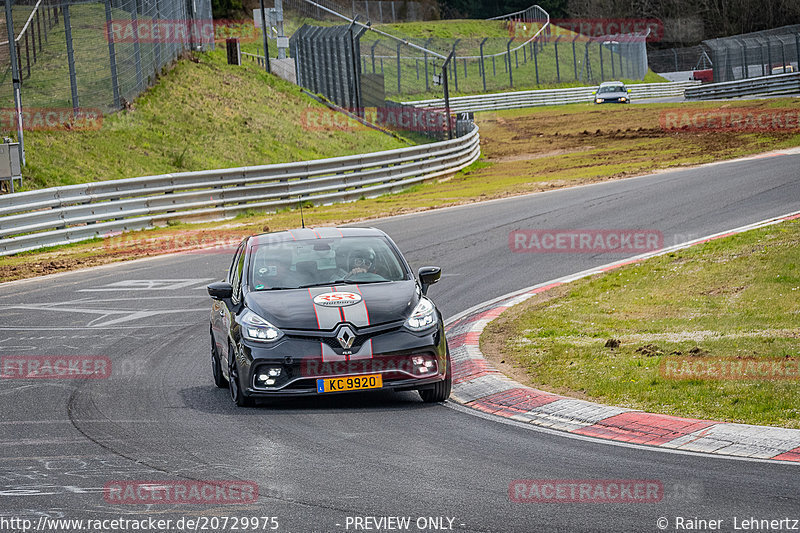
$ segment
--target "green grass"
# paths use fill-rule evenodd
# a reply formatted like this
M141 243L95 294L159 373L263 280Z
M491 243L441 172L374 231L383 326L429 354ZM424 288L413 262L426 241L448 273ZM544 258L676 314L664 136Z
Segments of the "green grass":
M182 59L154 86L133 102L130 108L104 117L101 129L93 131L28 131L25 136L28 165L23 171L24 184L27 189L173 172L298 161L403 147L409 143L367 128L350 131L335 129L329 130L304 127L304 117L329 114L328 109L302 94L299 88L264 72L251 62L239 67L227 65L223 50Z
M529 301L509 311L489 325L481 340L486 353L513 363L534 387L607 403L679 416L800 428L800 388L795 380L670 379L660 368L676 358L704 357L766 360L775 358L796 363L800 357L800 330L797 316L800 290L800 221L796 220L714 241L570 284L552 296ZM604 347L610 337L622 341L618 348Z

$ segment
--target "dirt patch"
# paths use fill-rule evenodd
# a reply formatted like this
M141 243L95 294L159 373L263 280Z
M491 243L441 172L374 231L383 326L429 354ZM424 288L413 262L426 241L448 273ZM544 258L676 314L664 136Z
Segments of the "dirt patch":
M573 149L562 149L554 150L538 153L524 153L495 157L490 157L486 159L489 162L496 163L500 163L532 160L569 154L588 151L594 149L592 145Z

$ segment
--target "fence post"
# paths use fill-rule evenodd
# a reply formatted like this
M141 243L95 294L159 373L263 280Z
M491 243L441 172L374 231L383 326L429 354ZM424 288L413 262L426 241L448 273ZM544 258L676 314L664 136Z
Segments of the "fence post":
M453 44L452 49L451 56L453 64L453 68L452 70L454 77L455 89L457 93L459 91L458 86L458 71L456 57L456 47L458 43L459 43L461 39L456 39Z
M141 58L141 53L138 28L138 21L137 6L135 2L131 14L132 28L134 35L134 59L136 76L137 92L143 89L143 80Z
M771 75L772 69L772 57L771 50L772 46L769 37L766 38L767 43L768 63L767 71L769 75Z
M271 72L269 57L269 48L267 34L267 28L264 3L264 0L260 0L260 12L262 31L262 36L264 51L265 65L265 69L267 73Z
M513 87L513 78L511 61L510 48L510 44L515 40L512 37L507 43L507 63L509 78L510 87L514 88Z
M121 106L120 95L118 81L114 36L112 31L111 22L111 0L106 0L105 3L106 29L108 40L111 80L112 84L113 102L114 107L118 110Z
M610 49L610 60L612 71L612 79L616 79L616 70L615 66L614 57L613 42Z
M745 79L749 78L749 67L747 63L746 54L746 46L744 42L737 40L741 47L741 54L743 69L743 75Z
M37 48L35 27L33 25L29 25L26 31L26 38L29 32L31 37L33 53L34 63L35 64L37 60Z
M162 65L161 60L161 39L155 39L154 48L154 70L157 76ZM155 0L156 14L156 19L161 23L161 13L160 9L159 0Z
M424 56L425 70L425 76L426 92L430 91L429 90L429 74L428 70L427 51L432 40L432 38L428 38L425 42L424 47L427 50L423 52Z
M577 35L573 38L572 43L573 60L574 72L574 78L576 82L578 80L577 63L576 50L575 43L579 36L580 35Z
M444 96L445 110L445 119L447 124L448 136L449 140L453 138L452 126L450 118L450 109L449 90L447 70L448 64L454 56L452 52L444 62L442 68Z
M27 72L27 76L29 79L31 74L30 53L29 38L29 34L26 30L25 35L25 40L26 58Z
M13 22L12 9L11 0L5 0L5 15L7 28L9 52L9 57L11 64L12 80L15 111L15 118L17 133L19 155L21 165L25 167L25 158L23 128L22 117L22 107L20 89L20 78L21 62L13 60L19 52L15 38L15 32ZM13 188L13 178L11 183Z
M599 54L601 73L601 79L600 77L601 82L605 80L604 70L603 49L603 44L599 42Z
M467 59L465 58L463 58L464 68L464 79L466 80L468 76L467 67Z
M677 52L675 48L673 48L672 51L674 56L675 72L678 72L679 70L678 56Z
M555 40L554 43L555 59L557 78L557 83L560 83L560 69L559 64L558 47L558 43L561 37L562 36L558 36Z
M761 63L762 76L766 76L765 60L764 55L763 44L760 40L756 39L756 42L758 42L759 46L760 57Z
M69 4L66 3L62 6L65 29L66 44L67 50L72 102L74 111L78 113L79 107L76 73L75 66L73 45L70 19Z
M493 77L496 77L496 56L494 55L492 55L492 61L493 73Z
M400 52L402 43L398 42L396 49L397 56L397 82L398 96L401 92L401 69Z
M484 49L484 45L488 38L484 38L480 44L481 67L481 71L483 82L483 90L485 93L487 89L486 86L486 75L485 66Z
M376 73L375 60L375 48L381 40L379 39L375 41L371 47L371 55L372 69L372 73L374 74Z
M777 37L781 45L782 64L782 68L781 72L786 73L785 69L787 64L786 61L785 48L785 44L782 39L779 38L781 37ZM797 66L800 67L800 64Z
M535 74L536 78L536 81L537 87L540 83L538 65L538 53L536 43L534 43L533 51L534 57Z

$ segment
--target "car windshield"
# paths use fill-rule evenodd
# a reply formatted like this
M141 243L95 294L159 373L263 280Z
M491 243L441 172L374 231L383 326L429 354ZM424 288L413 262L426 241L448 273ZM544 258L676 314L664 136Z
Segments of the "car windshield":
M608 93L625 92L625 87L621 85L615 85L611 86L601 86L599 89L598 93Z
M270 242L267 238L259 238L252 247L250 266L250 287L255 291L305 288L307 287L349 283L360 284L398 281L411 279L402 262L387 240L378 236L354 236L350 237L316 239L293 241Z

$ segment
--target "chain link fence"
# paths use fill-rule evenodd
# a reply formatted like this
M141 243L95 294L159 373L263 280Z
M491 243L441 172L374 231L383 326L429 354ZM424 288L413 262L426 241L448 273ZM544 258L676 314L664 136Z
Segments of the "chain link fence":
M329 0L283 0L284 25L287 35L301 23L308 27L325 27L352 18L371 27L359 39L359 69L365 84L372 88L382 84L383 97L395 100L408 100L442 98L444 89L443 68L447 60L447 89L452 95L502 91L510 89L569 84L588 85L616 79L642 80L647 72L646 32L589 36L550 24L549 14L538 6L486 21L450 21L437 27L433 24L425 29L418 25L378 24L373 20L375 2L337 2ZM326 86L321 78L305 86L317 88ZM468 37L446 37L446 33L458 33L460 27ZM325 78L326 72L316 72L313 76ZM300 56L297 69L302 69Z
M696 46L662 49L654 49L648 51L648 65L651 70L658 73L679 72L703 70L712 68L712 61L707 48L701 45Z
M163 67L188 50L210 49L214 44L214 27L209 0L121 0L89 1L18 0L12 10L12 20L6 20L4 36L9 34L9 23L15 39L12 47L7 41L0 46L0 107L13 107L11 48L16 48L15 57L20 76L20 90L23 108L80 110L89 108L104 113L122 109L157 78Z
M713 82L724 82L791 72L797 72L800 65L800 25L791 25L769 30L704 41L703 42L711 51L711 58L713 62Z

